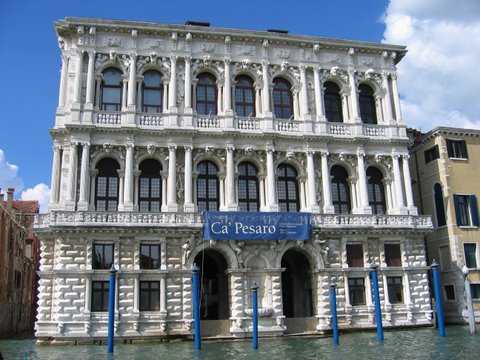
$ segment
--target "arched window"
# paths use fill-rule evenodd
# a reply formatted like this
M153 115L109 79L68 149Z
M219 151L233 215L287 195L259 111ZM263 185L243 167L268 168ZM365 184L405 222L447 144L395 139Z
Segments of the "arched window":
M251 116L255 117L255 101L253 81L249 76L241 75L236 78L235 95L235 110L237 115L246 117Z
M442 186L438 183L437 182L434 186L434 197L436 214L437 224L438 227L446 225L446 221L444 203L443 193Z
M96 169L98 172L96 179L95 198L95 209L98 211L117 211L118 207L119 188L118 173L120 166L116 160L109 158L104 158L98 162Z
M197 181L197 206L199 212L208 211L218 211L219 207L219 187L217 174L218 172L218 167L211 161L201 161L197 167L198 174Z
M260 206L259 195L258 183L257 174L257 169L255 165L249 162L243 162L239 164L238 169L239 176L238 177L238 195L239 211L259 211L259 204Z
M335 213L340 214L346 214L350 213L351 209L350 196L348 180L348 174L346 170L340 166L336 165L331 168L331 174L330 174L332 178L331 182L332 188L332 202L334 207Z
M139 192L139 211L146 212L160 212L162 203L162 181L160 173L162 169L161 164L156 160L150 159L142 161L139 167L140 173L138 194Z
M278 176L277 180L278 202L280 211L291 212L295 212L299 211L300 206L299 201L299 195L297 179L297 171L293 166L285 164L280 164L277 169Z
M368 180L367 185L369 204L371 207L373 214L386 214L386 205L384 189L383 182L382 184L383 176L379 169L373 167L369 167L366 173Z
M375 104L375 100L373 95L374 93L371 87L365 84L361 84L359 87L359 99L360 113L361 119L364 124L377 124L376 108Z
M198 114L203 115L210 115L208 114L217 115L217 90L216 81L215 77L211 74L207 73L203 73L198 76L198 82L196 88L196 109Z
M122 103L122 75L121 71L115 68L107 68L103 73L101 85L101 92L100 109L107 111L120 111Z
M162 74L157 71L149 70L144 73L143 78L144 78L142 86L142 111L152 113L162 113L163 86L163 79Z
M340 92L340 88L334 83L329 81L325 83L324 101L325 107L325 113L327 121L332 122L343 122L342 103Z
M293 102L291 90L291 84L286 80L281 78L277 78L273 80L273 94L272 92L274 113L276 118L285 119L291 119L293 112Z

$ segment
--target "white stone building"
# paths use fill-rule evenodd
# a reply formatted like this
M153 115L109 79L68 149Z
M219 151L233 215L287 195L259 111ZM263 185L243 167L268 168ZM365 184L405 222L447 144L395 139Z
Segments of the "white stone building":
M278 30L260 31L214 28L203 22L179 25L77 18L66 18L55 23L62 57L61 83L54 128L50 130L54 145L51 203L48 212L37 217L36 231L41 240L41 262L36 336L41 339L101 338L107 335L108 269L114 264L117 274L115 331L119 338L139 338L193 334L191 269L194 262L200 266L202 335L249 336L251 331L250 287L254 281L259 285L260 335L330 331L329 282L336 281L340 328L375 328L375 315L369 276L371 263L380 264L379 278L384 327L430 325L432 321L423 236L432 229L431 217L419 216L413 202L408 160L406 127L401 117L396 80L396 65L407 52L402 46L294 35ZM305 240L203 239L204 215L207 210L233 214L247 212L256 220L266 213L302 212L312 214L312 236Z

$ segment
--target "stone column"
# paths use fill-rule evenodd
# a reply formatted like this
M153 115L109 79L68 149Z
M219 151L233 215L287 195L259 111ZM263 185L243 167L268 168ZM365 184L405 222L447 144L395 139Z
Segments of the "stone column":
M224 61L224 89L223 93L224 97L224 106L225 114L228 115L233 115L232 107L231 102L232 104L231 97L231 87L230 70L230 66L231 60L226 58Z
M384 119L387 124L394 124L395 122L393 118L393 116L391 98L389 83L388 78L388 72L384 71L383 70L382 77L382 83L383 87L385 90L385 97L384 95L385 103L385 115L386 119Z
M355 71L352 67L348 69L349 78L350 92L352 111L353 122L361 122L361 118L359 110L358 96L356 83L355 80Z
M176 113L177 112L176 95L177 90L176 87L176 67L177 57L175 56L171 56L171 69L169 87L168 101L169 111L172 112Z
M72 142L70 143L69 162L68 174L67 193L67 197L65 206L65 210L70 211L75 210L75 194L76 186L75 188L76 180L77 156L77 143Z
M192 151L193 147L190 145L184 146L185 154L184 163L185 161L184 176L185 197L184 204L184 212L194 212L193 193L193 183L192 170L193 166L192 159Z
M178 206L176 200L176 170L177 172L176 165L176 145L168 145L169 151L168 174L167 197L167 204L169 212L178 212Z
M95 201L95 194L96 178L98 174L98 169L94 169L90 171L90 189L92 189L92 191L90 193L90 201L89 210L96 210L95 207L96 206Z
M256 117L260 114L262 113L261 100L260 91L261 93L261 88L257 86L255 86L255 109L254 116Z
M162 104L163 102L162 111L164 113L168 113L168 96L169 82L168 80L164 80L163 83L163 95Z
M276 194L276 180L274 164L274 159L273 157L274 149L270 147L266 149L267 163L267 179L268 201L268 205L269 211L278 211L278 206Z
M222 87L219 81L217 79L217 113L212 115L218 115L222 113L223 112L222 99L223 95L222 94Z
M330 176L328 164L328 152L322 150L321 155L322 181L323 203L323 212L326 214L334 214L334 208L332 204L331 194L330 181Z
M230 211L236 211L237 207L235 195L235 183L234 185L235 171L233 153L235 149L233 145L227 145L226 152L226 187L227 209Z
M122 111L125 111L127 107L127 94L128 86L127 81L124 77L123 79L122 96L122 102L121 107Z
M306 153L307 157L307 168L308 186L308 190L309 208L311 212L319 212L319 207L317 202L316 189L316 181L315 176L314 161L313 157L315 152L308 149Z
M407 153L406 155L402 155L402 161L404 182L407 204L408 210L410 215L418 215L418 212L413 200L413 193L411 183L411 179L409 165L409 161L408 161L410 156Z
M130 66L129 69L128 92L128 100L127 107L129 111L135 111L135 103L136 81L136 62L137 54L133 52L130 53L130 58L129 62Z
M164 171L162 171L160 172L162 180L162 200L161 211L164 212L168 211L167 198L168 178L168 170Z
M271 113L270 103L269 84L269 79L268 68L269 64L268 61L263 61L262 64L263 90L262 88L263 100L263 113L264 117L267 116L272 116Z
M185 113L191 114L192 113L191 90L191 57L185 57L185 85L184 83L185 91Z
M300 113L298 97L299 92L298 89L294 89L292 92L293 108L293 117L296 121L297 120L300 118Z
M360 200L360 204L361 210L363 214L371 214L372 212L371 208L369 204L367 185L366 171L365 164L365 153L363 149L357 149L357 167L359 184Z
M301 109L300 113L302 117L305 117L305 115L309 115L308 100L307 86L306 75L306 68L303 64L299 66L300 74L300 80L301 84L300 95L300 105L301 105L300 109Z
M395 74L397 73L391 74L392 83L393 99L395 107L395 115L396 121L399 125L403 123L400 105L400 99L398 91L397 83L396 78L397 78L397 74Z
M166 296L167 290L165 274L162 274L161 278L160 279L160 316L165 317L167 314L167 298Z
M402 178L400 172L400 168L399 161L400 155L396 153L393 153L392 156L393 169L394 177L393 181L394 181L395 192L397 208L398 213L401 214L406 212L404 201L404 197L402 183Z
M59 145L54 145L53 150L54 150L53 159L52 173L51 184L51 196L50 205L54 205L58 204L59 199L60 179L61 157L61 153L62 147Z
M317 115L317 120L320 120L325 121L325 112L323 98L323 93L322 88L323 86L320 80L320 67L316 66L314 68L314 76L315 98L315 103Z
M82 78L83 62L83 53L82 49L77 51L78 57L75 72L75 83L73 97L73 102L78 104L76 105L79 106L81 99Z
M95 58L96 52L92 50L88 52L89 57L88 62L87 80L86 93L86 104L87 104L93 108L94 96L95 73Z
M124 196L123 211L133 211L133 165L134 144L127 144L126 147L125 180L124 183Z
M65 105L66 91L66 86L68 79L68 69L69 57L63 54L62 54L61 58L62 62L61 74L60 83L59 95L58 104L59 107L64 107Z
M89 170L89 149L90 145L87 143L83 143L82 146L81 170L80 184L80 188L79 201L77 205L77 210L82 211L88 211L88 202Z
M260 207L259 211L265 211L266 207L268 203L266 200L265 187L265 176L264 174L260 175L261 174L258 175L259 187Z

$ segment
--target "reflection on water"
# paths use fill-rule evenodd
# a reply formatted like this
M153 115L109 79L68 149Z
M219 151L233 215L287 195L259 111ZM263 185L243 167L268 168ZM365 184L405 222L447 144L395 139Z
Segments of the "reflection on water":
M447 334L445 338L440 338L436 329L420 329L385 332L384 343L378 344L375 331L369 332L340 334L340 346L334 346L331 338L295 338L259 339L259 350L253 351L251 341L212 342L202 341L202 350L195 352L193 342L152 343L148 344L115 344L115 354L107 354L107 345L51 346L36 346L33 339L23 340L0 340L0 349L5 360L18 359L39 359L44 360L59 359L64 360L73 359L78 360L103 359L107 360L136 359L146 360L153 359L250 359L286 360L291 359L299 360L304 359L345 359L350 360L363 359L433 359L438 360L449 359L480 359L480 334L470 335L468 327L462 326L451 326L446 329Z

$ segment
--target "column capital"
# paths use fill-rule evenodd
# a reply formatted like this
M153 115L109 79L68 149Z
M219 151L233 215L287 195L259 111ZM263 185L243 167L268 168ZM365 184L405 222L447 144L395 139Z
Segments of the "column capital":
M231 59L227 57L224 58L224 63L226 66L231 64Z
M193 146L191 145L186 145L185 144L184 149L186 152L191 152L193 150Z
M229 143L226 147L226 151L229 152L229 153L234 151L235 149L234 145L230 144Z
M169 144L168 147L169 151L175 151L177 149L177 145L171 144Z
M185 63L191 64L192 58L191 56L185 56L184 59Z
M90 147L90 143L86 142L82 142L79 144L83 147L88 149Z

